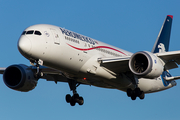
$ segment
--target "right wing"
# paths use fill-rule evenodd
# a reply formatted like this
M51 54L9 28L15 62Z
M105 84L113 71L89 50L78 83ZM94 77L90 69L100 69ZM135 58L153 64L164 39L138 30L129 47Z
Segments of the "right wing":
M6 68L0 68L0 74L3 74Z
M116 73L127 72L125 71L130 71L128 63L129 63L130 56L126 56L128 57L120 57L106 58L99 58L98 60L100 63L100 65Z
M42 66L40 66L40 69L43 74L43 77L42 78L47 80L48 81L55 81L57 84L57 81L64 82L68 82L67 77L60 71L50 68ZM31 66L27 69L30 69L35 72L36 72L37 68L33 66ZM0 68L0 74L3 74L6 69L7 68Z

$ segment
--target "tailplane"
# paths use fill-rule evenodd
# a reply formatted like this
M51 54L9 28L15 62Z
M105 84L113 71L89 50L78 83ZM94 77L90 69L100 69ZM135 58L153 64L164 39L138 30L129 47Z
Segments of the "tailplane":
M167 15L167 17L166 17L164 22L159 33L155 43L151 52L154 53L167 52L169 49L169 45L171 30L172 23L173 17L172 15Z

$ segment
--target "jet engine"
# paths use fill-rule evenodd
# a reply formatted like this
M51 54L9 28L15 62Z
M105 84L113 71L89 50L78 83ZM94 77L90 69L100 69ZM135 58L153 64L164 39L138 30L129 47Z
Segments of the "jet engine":
M37 81L35 77L34 78L34 73L28 66L20 64L21 65L12 65L7 68L6 69L4 72L3 77L4 83L10 88L18 91L27 92L35 88L37 84Z
M130 57L129 66L130 70L136 75L140 77L150 78L154 78L158 77L163 73L164 69L163 61L152 53L150 52L145 51L142 51L138 52L132 55L131 59Z

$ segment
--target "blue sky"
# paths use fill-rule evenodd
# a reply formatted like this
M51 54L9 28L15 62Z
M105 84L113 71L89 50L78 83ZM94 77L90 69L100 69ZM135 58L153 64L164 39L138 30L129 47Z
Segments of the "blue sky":
M157 36L165 17L169 14L174 16L171 36L170 51L180 50L180 6L179 8L180 2L177 0L151 0L147 1L143 0L125 0L110 0L78 0L74 1L66 0L62 1L58 0L52 0L48 1L42 0L23 0L16 1L14 0L0 0L0 33L1 37L0 52L1 57L0 62L0 67L6 67L13 64L23 64L30 65L28 60L27 60L17 51L17 42L20 35L24 29L31 25L43 23L56 25L82 34L118 47L122 48L131 52L135 52L143 50L151 51ZM60 83L48 82L44 80L39 80L37 87L32 91L25 93L12 90L5 86L1 74L0 83L0 119L5 120L37 120L41 119L46 120L55 120L59 119L64 120L69 120L73 119L82 120L109 120L124 119L129 120L133 119L144 120L161 120L159 119L168 120L180 120L180 90L179 81L177 81L177 86L165 91L151 94L147 94L144 100L140 100L132 101L124 92L117 90L106 89L82 85L78 87L78 93L84 97L85 101L83 106L76 105L74 108L65 102L65 95L71 93L67 83ZM179 68L171 71L171 75L180 75Z

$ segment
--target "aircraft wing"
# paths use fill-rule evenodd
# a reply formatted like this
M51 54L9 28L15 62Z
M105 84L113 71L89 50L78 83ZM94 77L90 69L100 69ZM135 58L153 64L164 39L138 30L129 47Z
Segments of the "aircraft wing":
M126 56L128 57L120 57L106 58L99 58L98 61L100 61L101 66L102 66L116 73L127 72L125 71L130 71L128 63L129 63L130 56Z
M116 73L127 72L125 71L130 71L129 67L128 63L129 65L129 60L131 56L126 56L128 57L123 57L107 58L99 58L98 61L100 62L101 66L106 68ZM170 51L172 52L156 53L155 54L155 55L162 59L165 63L165 66L166 70L175 69L173 68L178 68L178 65L180 65L180 51Z
M43 74L43 77L42 78L47 80L48 81L54 81L55 83L60 82L68 82L67 75L63 75L65 74L61 71L47 67L43 66L40 66L40 70ZM36 71L37 68L35 66L31 66L31 69L34 71Z
M67 77L60 71L50 68L42 66L40 66L40 69L43 74L43 77L42 78L47 80L48 81L55 81L57 84L58 81L63 82L68 82ZM27 69L32 69L32 71L36 71L36 67L32 66L31 66ZM6 68L0 68L0 74L3 74Z
M169 52L159 53L154 54L159 57L163 60L164 60L166 64L165 67L167 70L175 68L178 68L177 64L180 65L180 51L173 51Z
M65 72L51 68L43 66L40 66L40 70L43 74L42 79L46 79L48 81L54 81L57 85L57 82L68 82L69 77L71 80L73 76L72 76L69 74ZM88 85L89 83L87 81L81 80L83 81L79 81L77 82L85 85ZM30 66L30 70L31 69L36 72L37 68L34 66Z
M0 68L0 74L3 74L6 68Z

